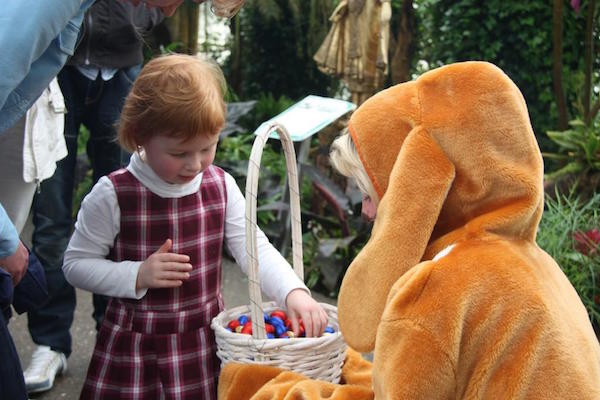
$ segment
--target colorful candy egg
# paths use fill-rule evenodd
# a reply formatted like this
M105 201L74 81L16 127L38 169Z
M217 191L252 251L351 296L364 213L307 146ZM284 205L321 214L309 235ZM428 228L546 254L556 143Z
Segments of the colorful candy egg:
M227 326L229 329L234 330L240 325L240 322L236 319L237 320L232 320L228 322Z
M272 311L270 315L272 317L277 317L284 321L288 318L287 317L284 311L280 310L274 310L276 311Z
M250 324L251 325L246 325L242 328L241 333L244 334L252 335L252 325Z
M271 333L271 334L275 332L275 327L272 325L268 323L265 323L265 330L267 333Z

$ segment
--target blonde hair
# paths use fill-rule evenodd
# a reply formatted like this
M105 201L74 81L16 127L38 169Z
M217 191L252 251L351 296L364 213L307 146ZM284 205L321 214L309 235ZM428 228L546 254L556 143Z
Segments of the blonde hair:
M361 161L351 136L347 130L334 140L330 149L330 158L332 166L340 173L347 177L354 178L358 187L364 195L368 195L372 200L377 201L379 200L376 192L367 174Z
M226 85L222 71L216 63L210 60L182 54L170 54L155 58L146 64L135 81L131 90L125 101L121 114L118 132L118 139L121 145L131 153L150 138L157 135L166 135L186 140L200 136L217 135L225 123L226 115L226 106L224 100Z

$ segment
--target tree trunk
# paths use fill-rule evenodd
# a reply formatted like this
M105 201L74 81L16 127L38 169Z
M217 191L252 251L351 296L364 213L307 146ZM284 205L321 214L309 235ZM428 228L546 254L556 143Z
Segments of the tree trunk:
M390 64L392 83L395 84L411 80L410 70L415 49L414 43L415 29L415 14L412 0L403 0L402 9L399 15L398 31L393 34L395 44Z
M595 114L592 114L590 105L591 101L592 79L593 49L593 25L595 13L595 0L589 0L587 7L584 47L584 71L585 77L583 97L584 117L585 124L589 127Z
M179 44L178 49L179 51L194 55L198 53L198 40L199 18L199 4L190 1L186 1L180 6L172 17L166 19L166 24L171 35L171 42Z
M563 52L562 48L563 44L563 0L553 0L553 46L552 59L553 67L552 71L553 81L553 86L557 107L558 119L557 124L558 130L566 130L568 126L568 117L566 103L566 98L563 87L562 74L562 66Z
M240 32L240 24L241 24L239 16L235 16L233 22L234 22L231 26L233 37L234 38L232 47L231 64L228 78L228 82L234 93L241 95L242 80L241 65L241 50L242 42Z

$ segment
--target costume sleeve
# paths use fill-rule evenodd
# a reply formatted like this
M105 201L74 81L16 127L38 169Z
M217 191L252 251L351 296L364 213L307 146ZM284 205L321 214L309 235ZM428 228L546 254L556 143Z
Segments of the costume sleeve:
M375 355L383 357L393 362L379 362L374 366L373 377L373 387L378 398L421 399L444 399L456 397L456 375L454 365L434 334L413 321L405 318L390 319L384 314L378 328Z
M135 291L137 276L141 261L128 261L116 262L106 259L120 228L120 211L113 183L106 177L102 177L83 201L75 225L75 229L65 253L63 269L66 278L73 286L96 293L114 297L139 299L145 295L147 290Z
M68 56L73 54L83 17L84 11L96 0L4 0L0 14L0 47L6 56L0 58L0 134L14 124L29 108L56 75L65 63Z
M17 249L19 242L19 237L15 228L13 224L9 218L1 204L0 205L0 258L5 258L15 253Z
M238 400L259 399L268 400L294 399L317 400L373 400L374 394L368 379L357 382L341 384L335 384L319 380L312 380L303 375L271 366L233 363L227 363L222 370L219 377L218 392L219 399L226 400ZM349 349L345 364L355 364L366 373L370 373L370 364L361 358L359 354ZM385 398L403 398L390 396ZM344 370L341 377L344 378Z
M279 252L275 249L261 230L257 228L257 241L259 264L259 275L263 292L281 307L285 307L285 299L291 290L300 288L310 293L304 284L295 274L291 266ZM225 228L225 242L229 251L246 274L248 273L248 265L245 238L245 200L233 177L226 173L227 202Z

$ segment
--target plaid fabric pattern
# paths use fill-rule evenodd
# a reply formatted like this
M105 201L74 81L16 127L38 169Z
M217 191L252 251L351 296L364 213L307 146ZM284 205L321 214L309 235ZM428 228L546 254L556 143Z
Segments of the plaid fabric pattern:
M121 213L120 231L109 257L114 260L144 260L169 238L173 240L173 252L189 255L193 269L188 280L180 287L172 289L150 289L141 300L111 298L98 338L81 395L81 399L216 399L216 382L219 371L214 335L209 323L223 308L221 289L221 256L224 234L226 199L224 172L219 168L212 166L204 171L200 189L197 193L179 198L162 198L148 190L127 170L116 171L109 176L115 188Z

